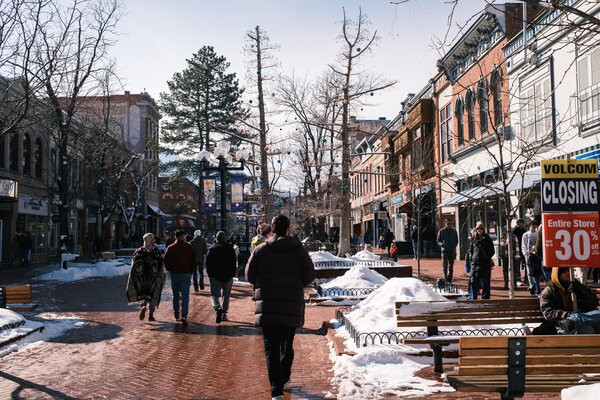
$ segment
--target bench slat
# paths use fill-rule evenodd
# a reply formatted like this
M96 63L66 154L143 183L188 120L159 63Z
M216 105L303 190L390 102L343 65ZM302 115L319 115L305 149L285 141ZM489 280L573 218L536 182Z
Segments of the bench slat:
M600 335L549 335L545 336L527 336L527 349L539 347L556 347L560 348L565 347L591 347L600 346ZM460 338L460 345L461 349L465 348L484 348L488 349L497 348L508 348L508 337L469 337L465 336Z
M441 320L462 319L490 318L509 317L534 316L539 316L540 312L539 308L534 310L522 310L487 312L478 312L477 310L470 312L466 316L464 311L457 313L447 313L443 314L425 313L417 315L403 316L397 316L397 321L412 320L422 320L437 319Z
M594 355L574 355L566 358L562 352L557 355L544 355L540 356L527 354L526 359L526 365L540 365L563 364L584 364L588 363L593 364L600 364L600 352L598 352ZM459 367L478 366L484 365L507 366L508 364L508 356L466 357L461 355L459 362Z
M480 357L478 358L489 356L507 356L507 348L477 348L475 349L460 349L460 353L461 357ZM571 349L567 348L561 350L561 354L567 356L580 354L584 355L586 354L593 355L598 354L598 349L594 347L587 348L581 347ZM543 348L527 348L526 355L547 355L550 350Z
M510 324L514 324L529 323L542 322L545 320L540 316L532 316L528 317L503 318L485 319L471 319L440 321L397 321L397 327L412 327L435 326L449 326L472 325Z

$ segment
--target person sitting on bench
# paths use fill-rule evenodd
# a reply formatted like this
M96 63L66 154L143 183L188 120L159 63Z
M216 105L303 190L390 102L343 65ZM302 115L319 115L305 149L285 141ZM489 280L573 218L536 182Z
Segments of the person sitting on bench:
M552 280L546 288L542 291L540 299L540 307L542 315L549 323L553 323L557 325L557 332L561 334L587 334L600 333L600 310L597 309L599 302L595 294L587 287L576 280L569 282L570 276L568 268L552 268ZM576 293L577 301L577 311L573 311L571 292Z

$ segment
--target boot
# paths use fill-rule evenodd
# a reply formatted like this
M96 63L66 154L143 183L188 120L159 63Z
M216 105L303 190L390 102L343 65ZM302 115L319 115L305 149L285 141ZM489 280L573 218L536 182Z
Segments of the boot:
M139 316L140 321L141 320L144 320L147 308L147 306L148 305L144 304L141 309Z

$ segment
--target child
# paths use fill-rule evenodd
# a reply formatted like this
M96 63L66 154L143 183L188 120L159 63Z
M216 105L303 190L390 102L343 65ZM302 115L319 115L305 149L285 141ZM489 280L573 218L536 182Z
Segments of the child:
M385 244L384 237L382 236L380 236L378 244L378 247L381 249L385 249Z
M397 247L395 243L392 243L390 249L390 254L395 263L396 261L397 263L398 257L397 258L398 251Z

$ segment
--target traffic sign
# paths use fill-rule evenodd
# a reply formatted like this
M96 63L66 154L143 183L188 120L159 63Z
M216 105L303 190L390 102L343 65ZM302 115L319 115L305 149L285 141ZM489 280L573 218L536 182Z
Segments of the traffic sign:
M579 267L586 268L600 267L599 215L595 213L586 214L578 213L543 213L544 266L548 267L569 268Z
M592 159L586 159L582 160L574 159L567 159L563 160L543 160L541 163L541 174L542 182L541 186L542 212L587 211L598 211L598 164L596 160Z

